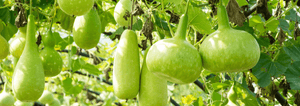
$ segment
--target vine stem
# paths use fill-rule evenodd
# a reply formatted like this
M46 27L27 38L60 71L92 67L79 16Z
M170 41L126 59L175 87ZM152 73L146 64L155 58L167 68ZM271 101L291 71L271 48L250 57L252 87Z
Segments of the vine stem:
M135 2L135 0L132 0L132 7L130 15L131 19L130 17L130 28L128 29L132 30L133 22L133 14Z

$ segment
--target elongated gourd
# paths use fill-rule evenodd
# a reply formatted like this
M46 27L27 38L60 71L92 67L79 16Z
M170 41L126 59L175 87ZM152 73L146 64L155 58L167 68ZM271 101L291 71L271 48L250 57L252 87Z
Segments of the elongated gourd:
M21 58L20 57L23 51L25 46L26 36L26 25L25 27L21 27L20 26L19 31L16 35L16 36L12 41L11 43L10 41L10 51L13 56L17 58Z
M13 76L12 79L12 87L14 94L15 97L19 100L23 102L33 102L39 99L42 94L44 90L44 82L45 84L44 72L41 59L40 59L36 43L35 32L36 34L36 27L34 21L34 16L30 14L28 20L26 40L26 42L24 50L14 70Z
M134 31L126 29L122 34L114 56L113 77L113 86L114 92L117 97L121 99L130 99L136 97L137 94L139 90L140 76L140 67L139 50L137 40L137 36Z
M2 59L6 58L9 53L9 45L6 39L0 35L0 46L1 44L0 49L0 59Z
M234 72L243 71L251 68L255 66L257 63L259 59L260 55L260 49L258 44L255 38L250 34L245 31L232 29L230 26L225 6L221 5L218 8L218 22L219 26L218 30L209 35L207 38L205 38L200 47L200 53L202 57L203 61L203 68L209 71L214 72Z
M43 40L45 46L43 50L40 53L40 55L42 62L44 70L45 77L52 77L57 75L61 72L63 64L63 61L61 57L57 51L56 52L54 48L55 44L55 39L51 31L48 31L46 35L44 36L42 40Z
M142 67L141 76L140 86L139 97L139 106L166 106L168 101L168 100L167 81L156 76L149 71L147 66L146 63L146 58L149 47L145 52L144 59Z
M149 51L146 59L146 63L149 70L154 74L163 79L165 79L171 82L181 84L185 84L193 82L200 76L200 74L202 67L202 61L199 53L195 47L185 40L186 36L187 25L188 21L187 10L186 8L186 13L181 16L177 30L174 38L164 39L157 42L151 47Z
M96 46L97 46L98 43L100 39L101 31L101 22L97 12L95 9L92 9L89 13L85 14L86 15L76 17L73 27L73 38L76 44L77 45L81 48L86 49L90 49Z

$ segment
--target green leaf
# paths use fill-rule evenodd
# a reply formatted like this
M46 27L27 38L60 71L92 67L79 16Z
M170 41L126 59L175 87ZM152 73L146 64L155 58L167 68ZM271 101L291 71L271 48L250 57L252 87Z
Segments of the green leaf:
M104 32L105 31L105 27L106 27L108 23L116 24L116 20L115 22L113 15L108 11L101 11L101 14L100 12L99 16L101 23L101 32ZM98 8L97 10L99 10Z
M214 102L213 105L216 106L220 106L222 97L218 92L214 91L212 95L212 98Z
M121 35L125 29L123 27L119 27L110 37L110 39L116 38L114 37L117 35Z
M263 23L260 16L256 15L252 17L251 17L249 22L249 26L252 27L257 26L255 25L259 24Z
M165 4L172 3L174 3L176 5L180 4L182 1L183 0L162 0Z
M4 9L0 9L0 18L3 22L8 23L9 22L11 18L9 9L7 8L2 8Z
M241 7L249 4L248 3L246 0L245 0L236 0L239 6Z
M300 81L299 83L300 79L300 61L296 61L291 65L290 65L285 74L286 76L287 82L291 83L290 84L291 89L296 90L300 90Z
M139 19L134 25L133 23L132 30L134 31L138 30L142 30L143 24L143 22Z
M296 61L300 61L300 44L292 40L287 40L289 41L285 42L285 46L283 48L287 55L291 57L292 59Z
M259 23L261 24L257 24L255 28L261 33L265 33L266 31L266 30L263 23Z
M214 90L217 90L228 87L229 85L225 83L221 83L217 82L218 83L213 83L212 86Z
M282 19L279 19L279 27L282 28L283 31L289 31L289 24L286 20Z
M233 29L243 30L253 35L254 35L254 32L253 27L250 27L248 22L244 22L242 27L236 26L238 27L236 27Z
M162 19L158 16L159 14L155 12L153 12L153 15L155 20L154 24L155 22L155 25L165 30L170 31L170 30L167 23L164 19Z
M255 96L248 92L248 90L244 88L241 84L237 83L236 84L236 89L238 96L239 100L245 105L243 106L259 106L258 103L257 98L256 100Z
M296 21L296 18L299 22L300 21L300 17L294 9L290 9L290 11L286 13L285 19L289 20Z
M212 28L211 22L207 19L207 17L206 13L204 13L201 9L194 7L190 6L189 9L188 16L189 14L188 19L189 17L189 22L188 24L190 25L198 31L203 34L209 34L215 31Z
M258 84L260 87L264 87L268 86L271 82L271 78L270 74L269 74L267 69L269 69L272 61L271 62L271 58L267 55L263 53L260 56L259 62L256 64L257 65L253 67L252 70L253 75L255 75L258 80Z
M65 91L67 92L73 87L72 83L72 79L67 77L67 78L63 80L62 86Z
M267 20L265 25L266 29L272 31L273 32L277 32L277 28L279 24L279 21L275 19L274 18L273 16Z
M99 69L94 66L94 65L87 63L86 64L82 66L82 70L83 69L88 72L92 74L97 75L101 74L102 72L98 70Z
M268 47L270 44L270 40L266 37L260 37L256 39L260 46Z
M5 26L1 33L2 37L3 36L8 42L12 36L18 31L17 27L9 23L8 22L6 28Z

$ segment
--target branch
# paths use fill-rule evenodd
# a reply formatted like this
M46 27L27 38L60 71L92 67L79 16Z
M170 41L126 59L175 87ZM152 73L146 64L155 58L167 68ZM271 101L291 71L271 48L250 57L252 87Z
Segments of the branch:
M74 73L81 75L87 76L92 78L96 78L96 79L105 83L109 85L112 85L112 82L107 81L104 79L101 80L101 78L90 74L83 73L79 71L75 71Z
M86 57L91 58L96 57L98 56L96 56L92 54L89 55L89 54L81 52L77 53L77 55ZM64 50L56 50L59 52L63 52L68 53L72 51L70 50L62 49ZM98 58L102 60L100 61L106 61L106 59L101 57L98 57Z
M283 106L289 106L288 101L287 103L287 99L286 101L281 94L277 91L275 95L275 99L276 97L277 101L279 101L279 103Z
M205 92L205 88L202 83L198 80L197 79L194 83Z
M170 97L170 102L175 106L180 106L177 102Z

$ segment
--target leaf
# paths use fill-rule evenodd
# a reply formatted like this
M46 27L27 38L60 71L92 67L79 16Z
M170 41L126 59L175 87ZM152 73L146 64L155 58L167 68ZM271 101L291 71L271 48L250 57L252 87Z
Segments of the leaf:
M110 37L110 39L116 38L114 37L117 35L121 35L125 29L123 27L119 27Z
M188 24L190 25L198 31L203 34L209 34L215 31L212 28L211 22L207 19L207 17L206 13L204 13L201 9L194 7L190 6L189 8L189 12L188 13L189 17L188 17L189 22Z
M72 83L72 79L71 78L67 78L63 80L62 86L65 91L69 91L73 86Z
M0 18L3 22L8 23L9 22L11 18L9 9L7 8L2 8L4 9L0 9Z
M100 12L99 16L101 23L101 32L104 32L105 31L105 27L106 27L108 23L116 24L116 20L115 22L113 15L108 11L101 11L101 14ZM96 9L99 10L101 9Z
M259 24L263 23L260 16L256 15L252 17L251 16L249 23L250 28L251 27L255 27L258 23Z
M268 47L270 44L270 40L266 37L259 37L258 39L257 37L257 42L258 42L260 46Z
M287 40L289 41L285 42L285 46L283 48L287 55L291 57L292 59L296 61L300 61L300 47L299 43L296 43L296 42L292 40Z
M153 17L154 15L155 22L153 23L157 24L155 25L165 30L170 31L170 30L166 21L163 20L165 19L162 19L158 16L159 14L155 12L153 12Z
M250 27L248 22L244 22L242 27L238 26L233 29L243 30L253 35L254 35L254 32L253 27Z
M289 31L289 24L286 20L282 19L279 19L279 27L282 28L283 31Z
M290 9L290 11L286 13L285 19L289 20L296 21L296 18L299 22L300 21L300 17L294 9Z
M86 64L82 66L82 70L83 69L88 72L92 74L97 75L101 74L102 72L98 70L99 69L95 67L95 66L88 63L86 63Z
M294 90L300 90L300 81L299 83L300 79L300 61L296 61L291 65L290 65L285 74L286 76L287 82L291 83L290 84L291 89Z
M279 21L275 19L274 18L273 16L267 20L265 24L266 29L272 31L272 32L276 32L277 30L278 24L279 26Z
M176 5L180 4L182 1L183 0L162 0L165 4L172 3L174 3Z
M214 104L212 105L219 106L220 106L222 97L218 92L214 91L212 95L212 100L213 98Z
M238 98L241 98L239 99L244 105L245 106L259 106L258 103L257 98L256 100L255 96L248 92L248 90L244 88L241 84L237 83L236 84L236 89L238 96Z
M3 36L8 42L12 36L18 31L17 27L9 23L8 22L6 27L2 27L4 28L1 33L2 37Z
M143 24L143 22L139 19L134 25L133 23L132 30L134 31L138 30L142 30Z
M246 0L236 0L236 1L239 5L241 7L249 4L248 3Z
M213 83L212 86L214 90L217 90L228 87L229 85L225 83L221 83L217 82L218 83Z
M74 94L75 96L81 92L84 86L83 87L84 83L85 82L80 81L75 83L77 84L75 86L72 84L73 80L72 79L68 77L69 78L64 79L62 85L66 94L67 95Z

